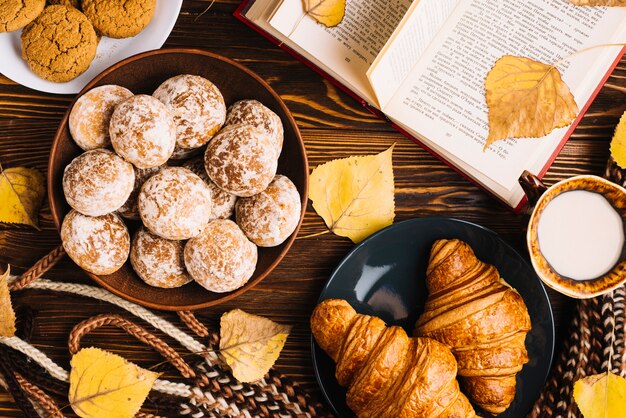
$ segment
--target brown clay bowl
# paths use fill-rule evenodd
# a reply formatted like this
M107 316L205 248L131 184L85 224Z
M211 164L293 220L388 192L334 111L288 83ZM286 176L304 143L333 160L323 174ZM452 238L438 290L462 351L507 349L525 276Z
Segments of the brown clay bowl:
M284 125L284 144L278 167L278 173L288 176L298 189L302 200L302 214L295 232L281 245L271 248L259 248L258 262L253 276L243 288L227 293L214 293L206 290L194 282L175 289L162 289L147 285L135 274L129 262L113 274L100 276L87 272L91 278L103 287L124 298L147 307L165 310L190 310L204 308L221 303L247 291L264 279L278 264L288 251L299 229L306 208L308 185L308 165L304 145L295 121L282 100L264 80L243 66L231 60L202 50L192 49L164 49L146 52L126 59L105 70L84 87L77 97L97 86L114 83L125 87L136 93L151 94L160 83L173 76L181 74L193 74L202 76L212 81L221 91L228 106L239 99L256 99L278 114ZM48 175L48 194L53 219L59 232L64 217L70 210L62 190L62 178L64 169L70 161L83 152L71 138L68 125L69 113L74 103L72 102L62 120L55 137L51 150ZM140 223L126 222L132 235Z

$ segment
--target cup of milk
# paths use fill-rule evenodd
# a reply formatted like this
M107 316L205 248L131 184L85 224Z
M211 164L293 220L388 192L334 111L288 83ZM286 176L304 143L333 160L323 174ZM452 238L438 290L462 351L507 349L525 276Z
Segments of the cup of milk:
M612 290L626 282L626 189L600 177L589 175L576 176L559 182L547 189L533 174L525 172L520 181L531 201L534 196L538 198L530 219L527 234L527 243L533 267L543 282L554 289L568 296L581 299L594 297Z

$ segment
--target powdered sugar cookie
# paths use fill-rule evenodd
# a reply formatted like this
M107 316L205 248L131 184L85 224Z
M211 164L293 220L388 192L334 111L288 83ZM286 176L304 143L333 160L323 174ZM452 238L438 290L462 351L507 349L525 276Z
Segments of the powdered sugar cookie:
M115 211L125 203L132 191L135 179L132 165L110 151L103 149L96 149L84 153L75 158L65 169L62 182L64 194L69 205L80 213L91 216L100 216Z
M64 218L61 229L61 237L64 249L73 261L85 270L95 274L102 275L110 274L118 270L125 262L128 257L130 246L130 239L128 231L122 220L116 215L111 213L106 215L95 217L85 216L73 210Z
M138 205L140 216L144 224L149 230L157 235L167 239L176 240L189 239L199 234L210 220L212 208L211 195L209 188L198 176L187 169L182 167L167 167L148 179L143 185L139 194Z
M173 153L176 142L176 133L173 118L167 108L159 100L147 95L136 95L123 102L116 107L111 118L109 130L113 147L118 154L138 168L147 168L159 166L165 163Z
M300 196L294 184L285 176L277 175L267 188L259 194L245 198L240 198L236 205L236 219L237 223L249 239L257 245L263 247L272 247L281 244L294 232L300 218L301 210Z
M151 233L145 228L141 228L136 233L131 244L130 260L134 270L142 280L151 286L163 288L175 288L184 285L192 280L185 268L183 256L183 243L180 241L173 241L162 238Z
M283 143L284 131L283 125L281 119L277 114L257 100L241 100L236 102L228 108L225 125L242 124L248 124L266 130L271 136L274 147L278 156L281 152Z
M237 196L245 197L254 195L264 190L274 177L277 167L277 159L270 135L267 131L248 125L239 124L225 127L209 144L205 156L205 168L210 178L219 188Z
M165 104L173 115L176 127L177 141L177 147L181 149L192 149L200 147L210 141L223 125L226 117L226 108L222 94L216 86L205 78L195 75L178 75L163 82L152 95Z
M210 222L200 235L188 241L184 250L184 258L187 269L195 281L208 290L219 293L231 291L241 287L247 282L254 272L258 255L256 246L248 240L239 227L233 222L229 220L215 220Z
M109 126L111 116L116 106L134 95L131 91L123 87L115 85L103 85L90 90L81 96L75 103L69 115L69 127L71 135L74 141L85 151L94 149L107 147L110 143Z

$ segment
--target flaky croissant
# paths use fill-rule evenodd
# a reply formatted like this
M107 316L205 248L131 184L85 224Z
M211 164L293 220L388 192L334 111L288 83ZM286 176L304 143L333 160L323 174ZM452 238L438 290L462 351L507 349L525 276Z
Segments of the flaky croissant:
M466 418L477 417L467 398L460 391L456 378L457 366L453 356L448 348L434 340L426 338L410 338L400 326L387 327L380 318L358 314L345 300L331 299L322 302L317 306L311 318L312 332L319 345L337 363L336 374L339 384L347 388L347 404L359 418L371 417L406 418L411 417L436 418Z
M416 324L415 335L433 338L449 346L458 363L458 372L464 393L480 408L492 414L497 414L506 410L515 397L516 375L528 361L525 338L532 326L527 309L522 297L503 280L495 267L481 262L468 244L458 240L439 240L432 246L427 273L427 285L429 293L424 312Z

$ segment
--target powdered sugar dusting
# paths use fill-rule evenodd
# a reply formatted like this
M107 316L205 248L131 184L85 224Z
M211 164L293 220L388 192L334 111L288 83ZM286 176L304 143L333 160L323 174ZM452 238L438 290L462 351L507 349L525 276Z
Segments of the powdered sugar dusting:
M198 235L210 220L212 211L211 194L207 185L195 174L183 167L170 167L162 170L148 179L143 185L139 194L138 205L140 216L145 226L152 232L164 238L174 240L187 239Z
M228 108L225 125L241 124L248 124L266 130L271 136L274 147L278 157L282 149L284 133L284 129L281 119L277 114L257 100L241 100L236 102Z
M231 291L241 287L249 280L255 270L258 256L257 247L247 239L238 226L230 220L215 220L209 223L201 235L188 241L185 246L184 253L185 264L189 272L196 282L210 291L221 293Z
M157 236L151 233L145 228L140 228L134 236L131 248L130 259L132 265L135 271L143 281L152 286L163 288L173 288L182 286L192 280L185 268L183 257L183 242L168 240Z
M110 144L109 127L110 120L115 107L120 103L134 95L131 91L123 87L115 85L103 85L90 90L84 94L77 100L72 109L69 116L69 127L71 135L75 142L84 150L89 150L106 147Z
M132 191L135 180L135 176L132 165L110 151L103 149L96 149L84 153L75 158L64 170L63 182L63 189L66 199L71 207L85 215L94 216L100 216L115 211L124 204Z
M215 185L208 176L205 169L203 159L200 157L189 161L182 165L189 169L200 177L208 185L211 192L212 204L212 219L226 219L231 217L234 211L237 196L229 193L221 189Z
M264 192L251 197L239 199L236 206L236 219L238 224L249 239L257 245L264 247L271 247L281 244L292 234L296 227L300 218L301 209L300 196L294 184L285 176L277 175Z
M277 167L277 158L270 135L267 131L248 125L238 124L225 127L210 143L205 154L205 168L210 178L219 188L237 196L245 197L254 195L264 190L274 177Z
M152 95L166 105L173 115L177 134L177 144L179 148L197 148L207 143L217 133L224 123L226 115L226 108L222 94L216 86L208 80L202 77L194 75L180 75L168 79L157 88Z
M173 153L176 142L176 132L173 117L163 103L149 95L136 95L118 105L112 115L109 130L113 147L118 154L137 167L142 168L156 167L165 163Z
M127 219L140 219L137 203L139 193L142 186L146 180L167 166L163 164L162 166L147 168L146 169L134 168L135 176L135 180L133 190L126 201L118 210L118 214Z
M128 231L121 219L115 213L97 217L86 216L74 211L70 211L63 221L61 232L61 237L65 251L79 266L88 271L98 275L110 274L118 270L125 262L128 256L130 248L130 239Z

